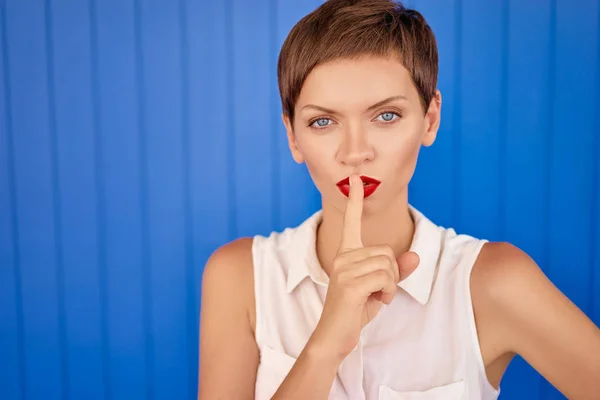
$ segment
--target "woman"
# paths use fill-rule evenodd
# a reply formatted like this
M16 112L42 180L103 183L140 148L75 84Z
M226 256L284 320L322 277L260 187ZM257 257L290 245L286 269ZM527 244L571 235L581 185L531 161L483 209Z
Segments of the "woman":
M330 0L300 21L291 31L281 50L278 68L279 86L289 146L295 162L304 163L322 196L322 209L297 227L265 237L241 238L220 248L210 258L204 270L200 342L200 398L317 399L497 399L502 376L514 355L518 353L565 395L576 400L598 398L600 391L600 331L581 311L552 285L529 256L509 243L492 243L437 226L409 204L407 186L414 172L420 147L433 145L439 125L442 100L437 86L438 58L434 35L420 13L387 0L356 1Z

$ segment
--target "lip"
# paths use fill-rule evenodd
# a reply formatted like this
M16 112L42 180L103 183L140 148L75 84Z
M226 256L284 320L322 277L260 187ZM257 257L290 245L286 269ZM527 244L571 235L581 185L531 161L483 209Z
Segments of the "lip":
M371 196L377 189L381 182L374 178L367 176L361 175L360 177L364 185L364 198ZM338 182L336 185L341 192L344 196L349 197L349 192L350 188L349 183L349 177L346 177Z

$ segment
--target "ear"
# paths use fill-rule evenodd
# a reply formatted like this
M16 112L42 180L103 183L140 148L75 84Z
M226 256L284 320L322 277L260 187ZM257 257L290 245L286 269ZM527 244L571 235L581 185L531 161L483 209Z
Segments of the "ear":
M440 124L441 118L441 114L442 98L441 93L438 89L436 92L430 103L428 110L425 116L425 131L422 144L427 147L431 146L435 141Z
M288 115L282 113L282 119L287 133L288 145L291 152L293 158L298 164L302 164L304 162L304 158L297 144L295 135L293 131L293 127Z

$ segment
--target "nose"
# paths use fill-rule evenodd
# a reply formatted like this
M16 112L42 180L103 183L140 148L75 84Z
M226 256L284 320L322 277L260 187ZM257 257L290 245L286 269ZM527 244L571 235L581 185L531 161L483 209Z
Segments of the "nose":
M341 163L353 167L358 166L366 162L374 160L375 154L374 148L370 145L367 133L363 128L346 129L343 133L339 149L336 156L336 160Z

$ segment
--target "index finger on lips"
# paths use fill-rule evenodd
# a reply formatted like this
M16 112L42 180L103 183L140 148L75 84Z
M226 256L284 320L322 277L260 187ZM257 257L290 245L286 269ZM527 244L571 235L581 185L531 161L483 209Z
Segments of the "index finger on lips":
M361 225L363 206L364 190L362 182L358 175L350 175L350 185L349 196L345 211L339 253L363 247L361 236Z

